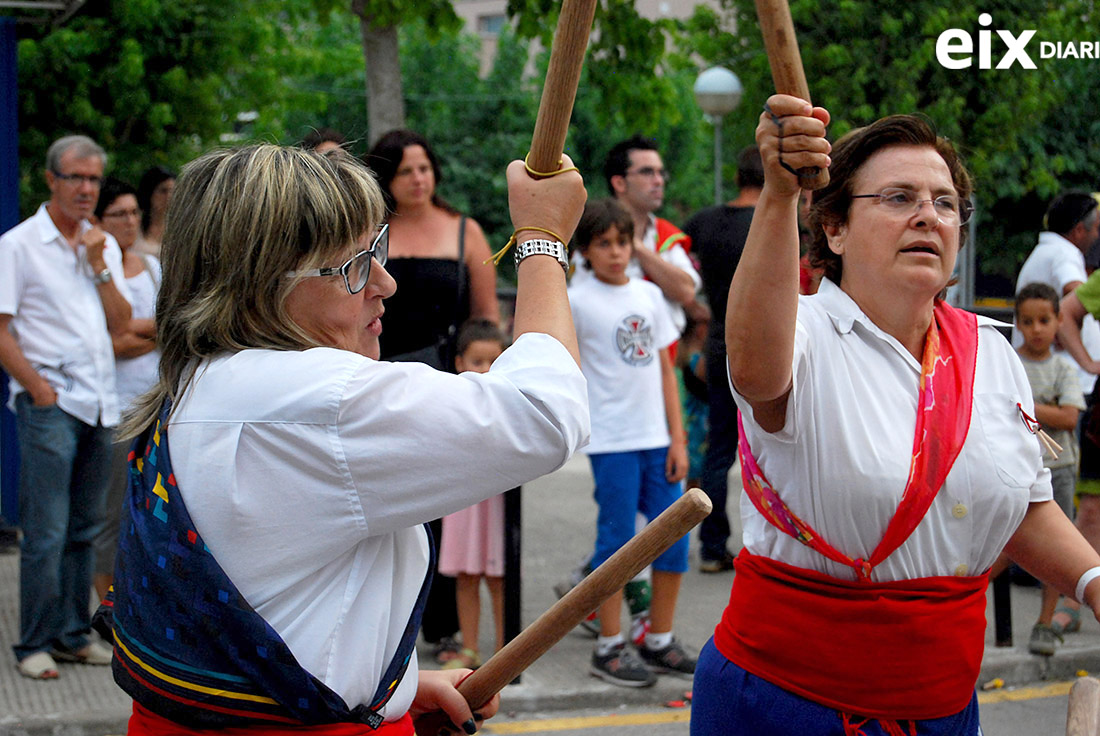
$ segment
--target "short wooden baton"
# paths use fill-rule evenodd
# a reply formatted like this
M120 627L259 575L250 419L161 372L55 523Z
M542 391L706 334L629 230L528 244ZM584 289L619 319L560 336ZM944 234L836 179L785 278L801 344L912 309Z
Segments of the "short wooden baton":
M458 689L473 709L481 706L578 625L581 621L679 539L690 531L710 513L712 506L710 500L702 490L695 488L689 490L629 542L621 548L509 643L460 684Z
M550 59L532 139L528 163L531 169L541 172L552 172L559 169L580 75L594 17L596 0L564 0L553 40Z
M777 93L794 96L811 102L808 86L793 25L788 0L755 0L756 10L774 82ZM803 189L821 189L829 183L828 169L804 168L799 170L799 183Z

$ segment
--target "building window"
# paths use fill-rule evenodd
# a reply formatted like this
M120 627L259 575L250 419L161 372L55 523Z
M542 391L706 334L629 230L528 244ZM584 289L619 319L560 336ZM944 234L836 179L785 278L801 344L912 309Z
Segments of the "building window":
M478 17L478 29L479 33L496 35L500 33L505 23L505 14L494 14L492 15L483 15Z

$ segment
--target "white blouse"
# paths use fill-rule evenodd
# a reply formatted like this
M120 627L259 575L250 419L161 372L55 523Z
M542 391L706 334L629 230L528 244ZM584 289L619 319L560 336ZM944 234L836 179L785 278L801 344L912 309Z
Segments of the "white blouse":
M377 362L344 350L320 348L299 352L250 349L205 363L168 424L171 459L181 493L199 533L241 593L283 638L302 666L342 696L351 707L369 702L398 644L423 581L428 559L427 537L419 525L556 470L588 439L589 425L585 380L563 345L545 334L526 334L500 356L488 374L445 374L419 364ZM416 692L417 668L415 652L407 673L383 714L392 721L406 712Z
M734 391L754 457L785 503L834 547L853 558L868 558L880 541L901 499L909 470L915 429L920 363L895 339L876 327L848 295L826 278L816 296L799 297L792 382L784 429L771 435L759 427L746 400ZM1027 431L1017 409L1017 401L1033 416L1033 400L1024 370L1011 346L998 332L995 321L978 316L978 348L972 417L965 444L927 515L906 542L876 567L871 579L883 582L932 576L981 574L990 567L1023 518L1029 503L1052 499L1049 471L1043 468L1039 440ZM745 545L751 552L842 579L856 579L852 569L829 560L767 523L744 494L741 503Z

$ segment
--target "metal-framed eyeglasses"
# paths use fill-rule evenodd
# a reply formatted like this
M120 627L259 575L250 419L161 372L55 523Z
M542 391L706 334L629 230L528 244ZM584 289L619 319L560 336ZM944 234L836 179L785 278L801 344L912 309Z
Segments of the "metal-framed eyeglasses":
M920 199L915 191L902 188L891 187L874 194L852 195L851 199L870 198L893 214L907 218L918 212L925 203L931 203L939 223L951 226L961 226L969 220L974 210L973 204L967 199L953 195L942 195L933 199Z
M54 170L52 172L55 179L74 185L78 185L82 183L87 183L97 187L101 187L105 181L104 177L79 174L75 173L67 174Z
M670 179L670 175L666 169L647 166L638 169L627 171L626 175L637 175L649 179L656 177L667 183Z
M360 251L339 267L329 267L307 270L287 272L286 277L313 277L342 275L348 293L352 295L359 293L368 283L372 262L377 261L379 265L384 267L388 259L389 236L388 223L381 226L368 249Z

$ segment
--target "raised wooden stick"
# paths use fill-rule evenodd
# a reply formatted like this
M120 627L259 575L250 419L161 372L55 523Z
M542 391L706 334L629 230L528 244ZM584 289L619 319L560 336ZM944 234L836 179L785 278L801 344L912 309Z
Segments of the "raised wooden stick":
M811 102L810 96L791 15L787 0L755 0L755 6L774 82L777 93L794 96ZM799 170L799 183L805 189L820 189L829 183L828 169L804 168Z
M528 161L530 168L542 172L557 171L565 142L585 53L593 22L596 0L564 0L553 40L550 59L535 126Z
M712 504L704 492L694 487L686 493L520 634L459 685L458 690L475 709L486 702L573 629L587 616L674 543L692 529L710 513Z

